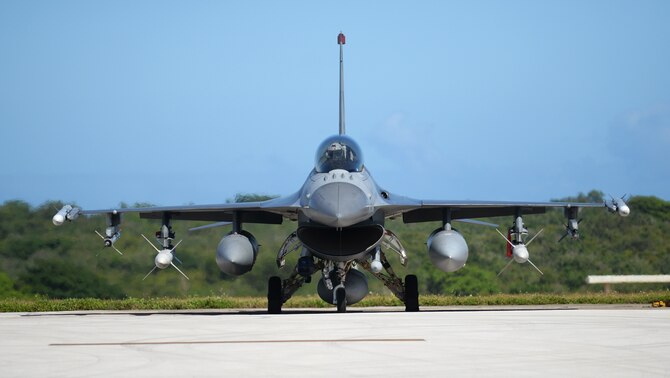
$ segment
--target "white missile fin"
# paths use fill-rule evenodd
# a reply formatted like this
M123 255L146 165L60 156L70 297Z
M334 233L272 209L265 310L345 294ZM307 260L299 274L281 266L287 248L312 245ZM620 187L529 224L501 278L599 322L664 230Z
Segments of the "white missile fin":
M543 275L543 273L529 258L527 261L542 275Z
M496 228L496 230L507 243L514 248L516 246L513 243Z
M511 258L510 260L497 275L498 276L499 276L510 266L512 262L514 262L513 258L512 260Z
M155 252L160 253L160 250L148 239L142 234L139 234L157 251Z
M172 262L171 261L171 265L180 273L188 280L190 280L187 275L183 272Z
M143 281L156 270L156 266L154 266L152 270L146 275L144 276Z
M525 243L526 246L530 245L535 238L542 233L544 229L541 229L538 233L533 236L527 243Z

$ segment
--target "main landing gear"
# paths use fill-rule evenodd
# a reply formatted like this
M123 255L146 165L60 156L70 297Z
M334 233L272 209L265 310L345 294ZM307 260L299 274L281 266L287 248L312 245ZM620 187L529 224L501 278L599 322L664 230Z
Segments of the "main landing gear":
M268 281L268 292L267 296L268 304L268 313L273 314L280 314L284 303L291 297L284 292L291 294L305 282L304 280L296 281L294 277L283 281L279 276L272 276ZM398 285L394 285L394 294L405 303L405 312L419 312L418 280L416 275L406 275L404 283L397 279L404 290L398 291ZM343 285L335 288L334 293L337 312L342 313L346 312L347 305L346 294L346 289ZM299 286L295 284L299 282Z
M268 312L271 314L277 314L281 313L282 303L283 305L283 300L282 281L280 277L274 276L269 278L268 285L268 293L267 297L268 301Z
M418 312L419 310L418 280L416 275L407 275L405 278L404 288L405 288L404 296L405 310L407 312Z
M288 278L283 280L276 276L270 278L268 282L268 312L272 314L281 313L282 305L305 283L311 282L313 274L320 271L322 276L317 285L317 291L321 299L336 306L338 312L346 312L347 305L354 304L361 300L369 293L367 279L361 270L365 270L378 279L401 301L405 304L405 311L410 312L419 311L418 279L416 275L407 275L403 281L394 271L384 252L391 251L397 254L402 266L406 266L407 258L405 250L397 237L390 231L386 229L382 244L365 256L355 260L337 262L316 257L310 251L305 248L295 232L288 236L279 251L276 260L277 265L280 269L285 266L285 258L289 253L303 249L292 274Z

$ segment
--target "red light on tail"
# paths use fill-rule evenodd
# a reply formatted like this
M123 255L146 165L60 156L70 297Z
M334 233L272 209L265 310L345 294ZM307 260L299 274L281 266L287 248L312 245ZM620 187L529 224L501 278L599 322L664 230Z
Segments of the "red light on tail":
M342 33L340 33L337 40L339 45L342 45L346 43L346 39L344 34Z

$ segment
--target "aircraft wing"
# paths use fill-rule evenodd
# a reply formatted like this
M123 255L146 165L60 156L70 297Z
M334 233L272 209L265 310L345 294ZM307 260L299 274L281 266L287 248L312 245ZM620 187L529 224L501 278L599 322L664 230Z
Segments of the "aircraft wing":
M547 209L554 208L575 209L588 207L595 208L611 208L605 203L556 202L516 202L494 201L473 201L425 200L417 201L403 198L396 201L391 201L387 214L390 217L402 214L404 223L413 223L445 220L445 213L449 210L451 219L467 219L513 215L537 214L544 213Z
M290 196L278 198L260 202L233 203L202 205L171 206L157 207L115 208L95 210L83 210L79 213L84 215L105 214L139 213L141 218L150 219L162 219L166 213L174 220L190 220L220 222L227 221L231 222L238 216L237 220L246 223L281 224L284 217L291 219L297 219L297 210L299 206L299 195L297 193Z

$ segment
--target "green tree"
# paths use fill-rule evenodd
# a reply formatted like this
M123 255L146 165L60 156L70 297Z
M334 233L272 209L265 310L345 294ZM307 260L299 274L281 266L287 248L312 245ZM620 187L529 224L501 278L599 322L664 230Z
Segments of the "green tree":
M426 293L435 294L450 294L460 296L500 293L499 281L496 276L495 272L483 269L479 267L468 265L460 270L450 274L446 274L433 267L430 271L426 271L423 280L425 283Z
M273 199L279 197L276 195L269 195L253 193L237 193L233 200L228 199L227 202L230 203L232 202L236 203L255 202L259 202L268 200Z
M9 276L4 272L0 272L0 298L11 298L20 297L23 295L16 290L13 282Z
M121 298L125 296L123 292L117 287L109 284L103 279L83 267L59 260L55 259L49 260L37 260L33 265L29 267L25 273L20 276L19 284L24 290L54 298Z
M670 221L670 202L662 200L656 197L650 196L652 197L635 197L631 199L629 204L634 210L642 212L648 214L661 220L666 222Z
M222 275L215 263L215 250L221 238L230 231L230 226L188 233L189 229L209 222L174 221L173 226L178 239L185 239L176 251L183 264L179 267L190 277L189 282L171 268L155 273L145 281L141 280L153 266L155 251L138 234L151 235L160 227L160 220L143 219L133 212L123 215L123 236L115 245L123 252L123 256L104 246L94 230L105 230L105 215L85 216L57 228L51 222L51 217L63 203L51 201L35 208L22 201L8 201L0 206L0 272L7 273L0 280L5 291L9 288L28 294L42 294L56 297L79 296L115 297L126 295L136 297L206 295L266 295L268 276L279 275L285 278L292 272L299 253L289 254L285 269L278 270L275 263L277 252L284 240L298 225L287 220L281 225L243 224L244 229L252 233L262 246L253 270L239 278ZM495 276L508 261L505 257L505 243L494 229L470 224L455 224L468 243L470 254L466 267L455 273L442 272L430 263L425 244L429 235L441 222L405 224L399 219L386 221L385 227L396 233L407 251L408 265L403 268L394 252L387 255L397 275L414 274L418 275L421 293L470 295L489 293L599 291L603 288L585 284L585 277L590 274L670 274L670 202L654 197L634 196L628 202L632 211L629 217L623 218L602 209L582 209L579 215L581 237L579 242L567 239L557 244L558 238L565 232L563 211L548 210L545 214L529 215L523 218L532 236L542 227L545 231L530 246L531 259L544 273L543 277L527 264L513 264L499 277ZM598 202L605 196L601 192L593 191L562 200ZM502 231L510 225L513 217L484 219L499 224ZM377 279L370 279L370 292L388 293ZM240 194L236 200L264 200L273 196ZM307 285L298 293L313 294L315 282L321 277L317 273L312 284ZM637 290L639 286L617 285L619 291Z

